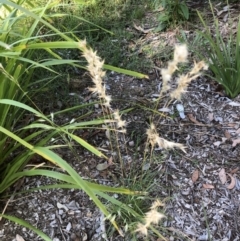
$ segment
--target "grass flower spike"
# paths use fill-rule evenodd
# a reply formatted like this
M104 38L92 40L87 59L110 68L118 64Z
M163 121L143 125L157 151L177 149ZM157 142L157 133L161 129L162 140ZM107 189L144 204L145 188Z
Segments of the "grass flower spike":
M158 199L156 200L155 200L151 207L151 209L155 209L159 207L164 207L165 206L164 203L163 203Z
M168 84L174 72L178 69L177 66L179 63L188 61L187 60L188 53L187 46L185 45L176 45L175 47L174 56L174 60L169 62L168 61L168 66L166 69L162 69L161 72L162 77L163 81L161 93L164 93L170 89L169 85Z
M182 45L177 45L175 46L174 55L174 62L177 64L183 62L187 62L188 53L187 46L186 44Z
M175 148L175 147L180 149L184 152L186 153L184 145L180 144L181 143L176 143L168 141L163 138L161 138L157 132L157 131L154 124L152 122L150 126L150 127L146 132L148 139L148 141L152 147L152 148L157 144L160 148L165 149L171 149Z
M200 71L203 70L201 69L207 70L208 66L204 61L201 61L197 63L195 61L194 66L190 72L185 75L183 75L179 76L178 81L177 79L178 84L177 88L173 91L172 91L170 95L172 99L176 98L174 99L180 100L183 93L185 93L188 86L190 82L194 79L195 79L201 75Z
M159 212L158 212L157 208L160 206L163 206L163 203L158 200L156 200L152 205L149 212L146 213L144 218L144 222L145 224L139 222L135 231L135 232L139 232L144 235L147 236L148 232L148 227L152 224L158 224L158 222L166 216Z
M84 41L79 41L79 48L82 50L83 54L82 54L88 62L87 69L89 72L91 76L94 86L88 88L91 92L96 93L97 93L98 97L102 100L104 106L108 108L108 110L111 110L111 100L112 100L111 96L106 94L106 90L105 85L102 80L106 73L102 70L104 63L105 62L101 60L96 51L95 52L90 48L87 47L87 43L86 40L82 40ZM125 133L126 133L126 129L124 128L126 125L126 121L122 120L118 110L113 113L114 119L116 123L117 128L119 128L118 132Z
M80 48L83 52L83 57L86 59L88 63L87 68L91 76L94 86L89 88L90 92L97 93L99 97L103 100L104 100L103 105L107 106L105 107L110 107L111 97L112 96L106 95L105 88L105 86L102 81L103 77L105 76L105 72L102 69L105 61L101 61L100 57L98 56L96 50L95 52L90 48L87 47L87 43L86 40L79 42L79 46Z
M148 228L147 230L148 226L141 223L139 223L138 222L137 227L135 231L136 232L138 232L146 236L147 236L148 232Z
M121 117L119 113L119 110L117 110L112 114L114 115L114 119L115 119L117 123L117 127L120 128L122 128L126 126L126 121L125 120L121 120Z
M155 209L154 209L150 210L150 211L146 213L145 218L146 222L146 226L148 224L150 225L151 223L155 224L159 224L158 223L161 219L165 217L162 213L160 213Z
M169 83L173 74L178 68L178 64L181 63L187 62L188 52L187 47L184 43L184 45L177 45L175 46L174 55L173 61L168 62L168 64L167 68L165 68L161 69L162 81L162 87L160 95L166 92L170 89ZM171 92L170 96L172 99L176 99L180 100L182 95L186 90L188 86L191 81L199 76L202 69L206 70L208 67L205 63L204 61L201 61L197 63L195 61L194 66L190 72L185 75L182 75L177 78L178 85L176 89L175 90Z

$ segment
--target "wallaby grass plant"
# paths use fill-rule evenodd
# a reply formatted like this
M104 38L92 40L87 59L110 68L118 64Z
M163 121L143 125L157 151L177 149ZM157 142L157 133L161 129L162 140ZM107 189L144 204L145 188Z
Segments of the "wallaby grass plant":
M218 20L213 11L213 7L211 1L209 2L214 20L214 33L212 33L200 13L198 11L198 15L205 29L205 32L199 32L203 38L207 41L206 48L209 50L199 54L202 58L206 58L209 64L209 68L212 72L214 76L209 76L216 81L225 89L226 95L232 98L236 97L240 92L240 29L240 18L237 26L237 32L236 37L233 31L234 30L230 28L228 36L223 36L221 33ZM231 18L228 23L231 27L232 22Z
M112 97L106 94L105 86L103 79L106 73L102 71L103 63L93 50L89 49L85 41L79 42L84 56L88 62L87 68L95 85L89 89L91 92L96 93L101 100L103 111L109 115L114 117L114 122L109 122L106 126L108 129L107 135L108 137L111 133L115 135L116 141L112 147L120 146L119 142L118 134L125 134L126 132L125 125L126 127L126 122L122 120L118 110L112 110L111 105ZM175 99L180 100L182 95L183 95L191 81L199 76L202 69L207 69L208 66L202 61L195 63L188 73L180 75L177 80L177 87L174 91L170 89L170 82L173 74L178 68L178 64L183 63L187 61L188 54L187 45L177 45L175 48L173 60L168 62L167 68L163 68L161 71L163 82L160 94L155 106L157 108L161 101L162 96L167 93L170 98L168 105ZM118 215L111 214L111 220L115 220L117 216L123 218L125 223L125 228L133 225L132 223L128 224L127 219L131 220L133 217L136 232L140 232L145 237L148 233L149 228L156 235L161 238L163 238L161 234L152 226L157 223L165 216L156 209L163 204L159 201L155 201L152 205L149 212L148 210L143 217L141 212L139 213L138 206L136 206L136 202L134 202L134 212L130 212L131 215L123 215L119 210L117 211ZM185 152L185 146L179 143L174 143L163 138L159 135L156 127L153 122L152 122L146 132L147 138L145 151L147 152L150 145L150 156L145 154L142 166L145 165L148 157L150 163L151 162L153 151L156 145L163 149L169 149L178 148ZM136 223L134 219L136 216L140 221ZM123 168L123 162L120 158L121 168ZM154 115L151 120L155 120ZM157 111L154 109L153 113ZM134 201L135 199L129 198ZM129 212L126 208L125 211ZM121 158L121 153L119 155Z

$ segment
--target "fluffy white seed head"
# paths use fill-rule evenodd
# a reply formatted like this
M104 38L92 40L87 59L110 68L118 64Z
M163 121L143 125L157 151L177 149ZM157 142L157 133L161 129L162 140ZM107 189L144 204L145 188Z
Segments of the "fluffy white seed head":
M181 62L185 62L187 61L188 53L187 45L185 44L181 45L177 45L175 46L174 55L174 62L181 63Z

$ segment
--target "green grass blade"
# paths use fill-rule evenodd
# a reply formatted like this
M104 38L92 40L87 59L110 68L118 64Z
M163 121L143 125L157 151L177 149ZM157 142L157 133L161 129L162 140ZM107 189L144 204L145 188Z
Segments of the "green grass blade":
M45 234L41 231L39 230L38 229L27 222L21 219L8 215L4 215L0 214L0 217L2 217L20 225L25 227L31 230L41 237L43 239L46 241L52 241L52 239L50 238Z
M100 120L95 119L97 120L87 121L83 121L78 123L74 123L64 126L64 129L68 130L72 129L76 129L78 127L83 127L92 126L104 124L108 123L112 123L116 121L113 120L99 119Z
M94 147L87 142L85 141L81 138L75 135L70 133L65 133L68 135L78 143L91 152L97 156L101 158L109 159L103 154L103 153L99 151Z
M47 42L37 43L33 43L26 45L21 45L16 47L16 50L21 49L49 49L56 48L60 49L75 48L79 48L79 43L71 40L72 41L65 41Z
M126 211L130 213L134 216L138 218L141 218L140 214L138 213L128 206L120 201L104 193L100 192L96 193L101 197L120 207L121 208L125 209Z
M47 121L48 121L47 117L38 111L27 105L20 102L14 100L4 99L0 99L0 104L3 104L15 106L33 113L34 114L39 117Z
M42 187L38 187L41 189L54 188L67 188L67 186L73 188L77 189L81 188L79 187L71 176L61 173L53 171L51 171L43 169L36 169L32 170L24 171L17 173L15 178L21 176L39 176L37 175L43 176L50 177L66 183L68 184L60 184L50 185ZM116 193L120 194L133 195L144 195L148 194L146 192L136 191L132 191L128 189L121 187L112 187L98 184L89 182L85 180L83 181L93 190L104 192ZM38 188L37 188L33 190L38 190Z
M34 19L38 20L38 21L43 23L44 25L48 27L55 32L59 34L59 36L60 36L64 39L68 41L71 41L71 37L70 39L67 35L61 33L58 29L54 27L46 21L44 20L40 17L32 12L21 6L13 2L6 0L1 0L2 3L9 6L14 7L12 8L17 9L21 11L27 15L28 16L32 17Z
M113 71L124 74L138 78L142 79L144 78L149 79L148 75L146 75L133 71L120 68L105 64L104 65L104 69L110 70Z

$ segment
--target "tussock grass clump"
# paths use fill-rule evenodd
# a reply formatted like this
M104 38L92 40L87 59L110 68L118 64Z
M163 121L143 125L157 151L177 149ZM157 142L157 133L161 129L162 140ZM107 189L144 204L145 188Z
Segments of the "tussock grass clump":
M237 97L240 93L240 37L240 17L238 21L236 28L236 37L233 29L229 28L228 36L224 36L221 32L218 19L215 15L212 3L209 1L210 6L213 17L214 23L214 36L212 33L200 13L198 11L198 15L203 26L206 31L198 33L202 36L204 41L206 41L206 47L208 51L199 54L202 58L206 58L209 63L209 68L214 75L208 76L217 82L224 88L226 95L232 98ZM229 20L228 23L229 26L233 25L232 20Z

